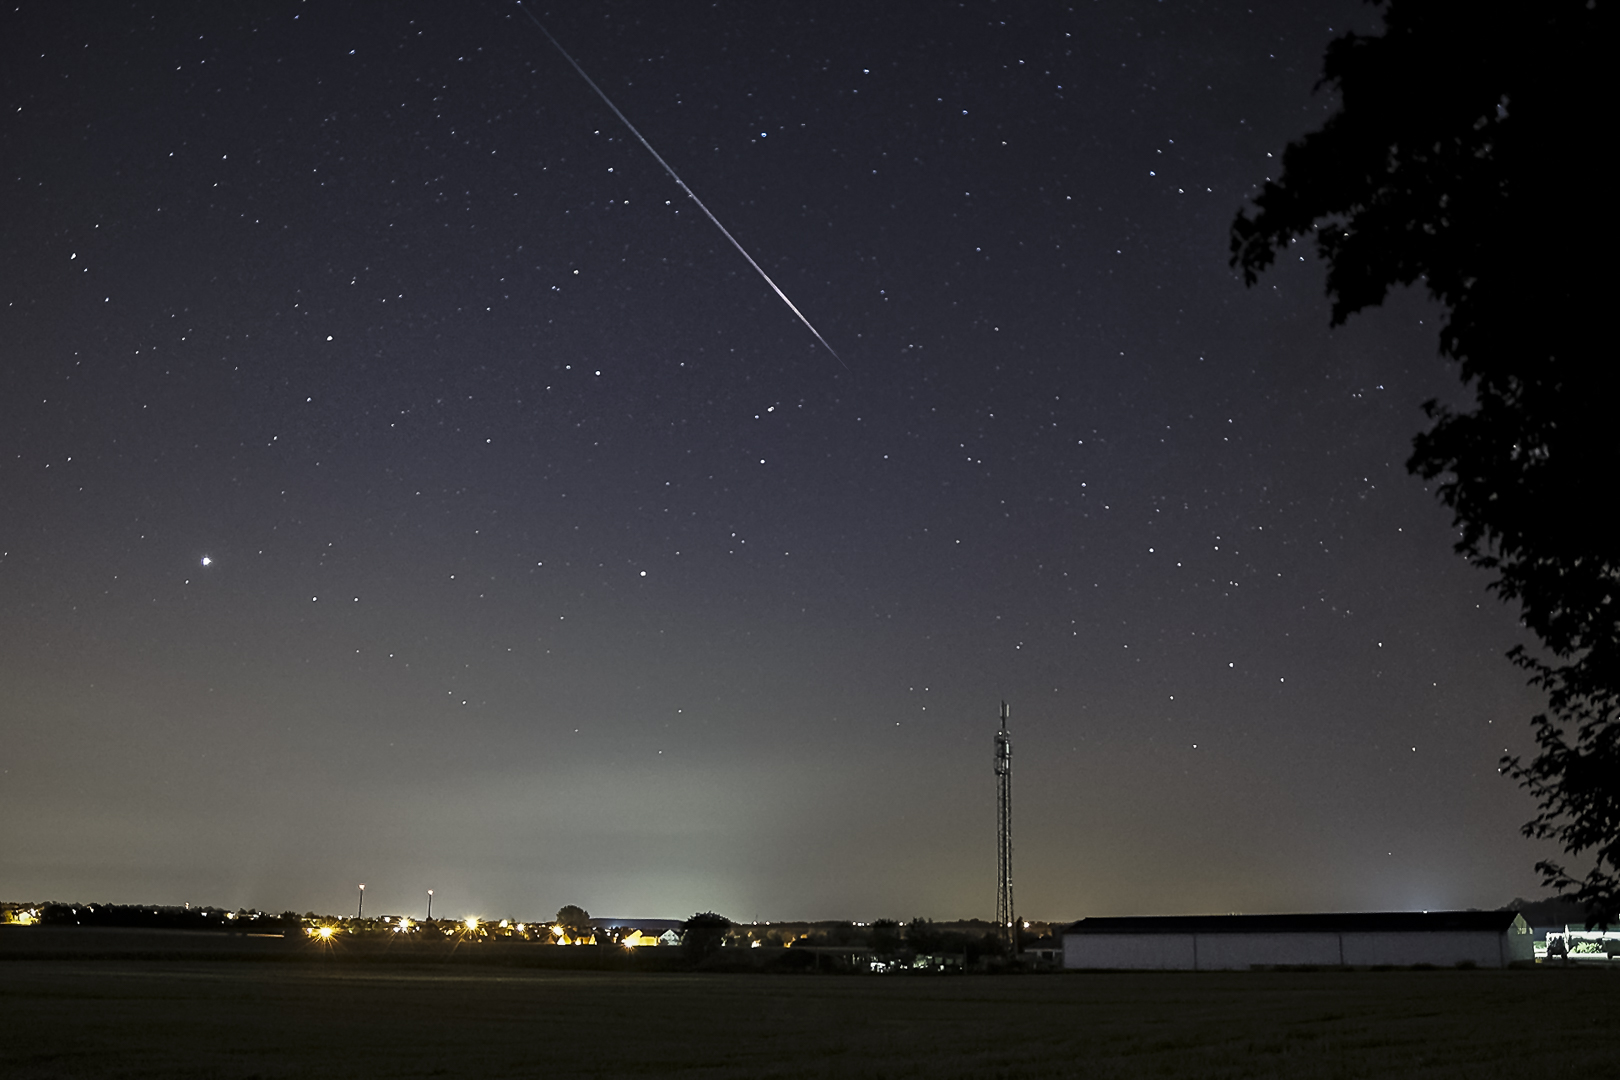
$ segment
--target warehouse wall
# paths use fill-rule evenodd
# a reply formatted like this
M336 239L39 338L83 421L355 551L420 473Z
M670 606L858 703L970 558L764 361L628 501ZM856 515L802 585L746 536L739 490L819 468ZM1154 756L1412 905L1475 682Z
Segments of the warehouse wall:
M1194 934L1131 934L1063 935L1064 968L1108 968L1137 970L1194 969Z
M1244 970L1254 966L1296 965L1357 966L1430 964L1449 967L1465 961L1485 968L1533 958L1529 935L1502 934L1488 931L1425 931L1417 932L1343 932L1066 934L1063 939L1065 969L1199 970Z
M1288 933L1241 933L1197 934L1198 970L1245 969L1257 965L1325 965L1336 966L1347 961L1341 960L1339 934L1331 932L1292 932Z
M1529 959L1534 956L1518 957L1510 955L1503 934L1475 931L1433 931L1418 933L1369 932L1344 934L1345 963L1354 966L1433 964L1439 966L1452 966L1458 963L1470 962L1482 967L1500 967L1516 958Z

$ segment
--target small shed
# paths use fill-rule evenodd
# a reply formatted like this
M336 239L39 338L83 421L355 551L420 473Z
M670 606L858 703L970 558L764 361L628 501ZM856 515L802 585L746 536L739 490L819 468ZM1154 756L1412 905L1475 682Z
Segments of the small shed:
M1090 918L1077 921L1061 930L1064 969L1233 970L1275 966L1409 966L1414 965L1499 967L1534 959L1531 928L1515 911L1386 912Z

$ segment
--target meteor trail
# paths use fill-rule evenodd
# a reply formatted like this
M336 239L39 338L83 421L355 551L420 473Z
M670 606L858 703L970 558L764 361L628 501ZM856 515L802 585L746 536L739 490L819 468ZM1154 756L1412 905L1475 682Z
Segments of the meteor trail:
M658 162L680 188L759 274L775 293L836 360L848 370L848 366L807 318L671 167L539 20L521 1L517 0L517 5L626 127Z

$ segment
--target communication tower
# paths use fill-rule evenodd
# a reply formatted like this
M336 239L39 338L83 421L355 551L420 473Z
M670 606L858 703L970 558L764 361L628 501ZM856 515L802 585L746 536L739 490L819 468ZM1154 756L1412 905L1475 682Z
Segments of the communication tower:
M998 880L997 917L998 933L1002 937L1009 955L1015 955L1017 938L1013 894L1012 863L1012 803L1011 794L1012 772L1012 754L1008 727L1009 707L1003 700L1001 704L1000 727L995 742L995 772L997 780L998 844Z

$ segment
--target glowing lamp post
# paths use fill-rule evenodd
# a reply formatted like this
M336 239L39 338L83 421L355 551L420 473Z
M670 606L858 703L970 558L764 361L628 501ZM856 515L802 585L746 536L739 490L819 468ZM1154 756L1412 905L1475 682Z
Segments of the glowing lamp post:
M357 920L363 919L363 904L365 884L359 884L359 902L357 912Z
M433 891L434 890L430 889L427 892L427 910L426 921L431 922L432 917L431 914Z

